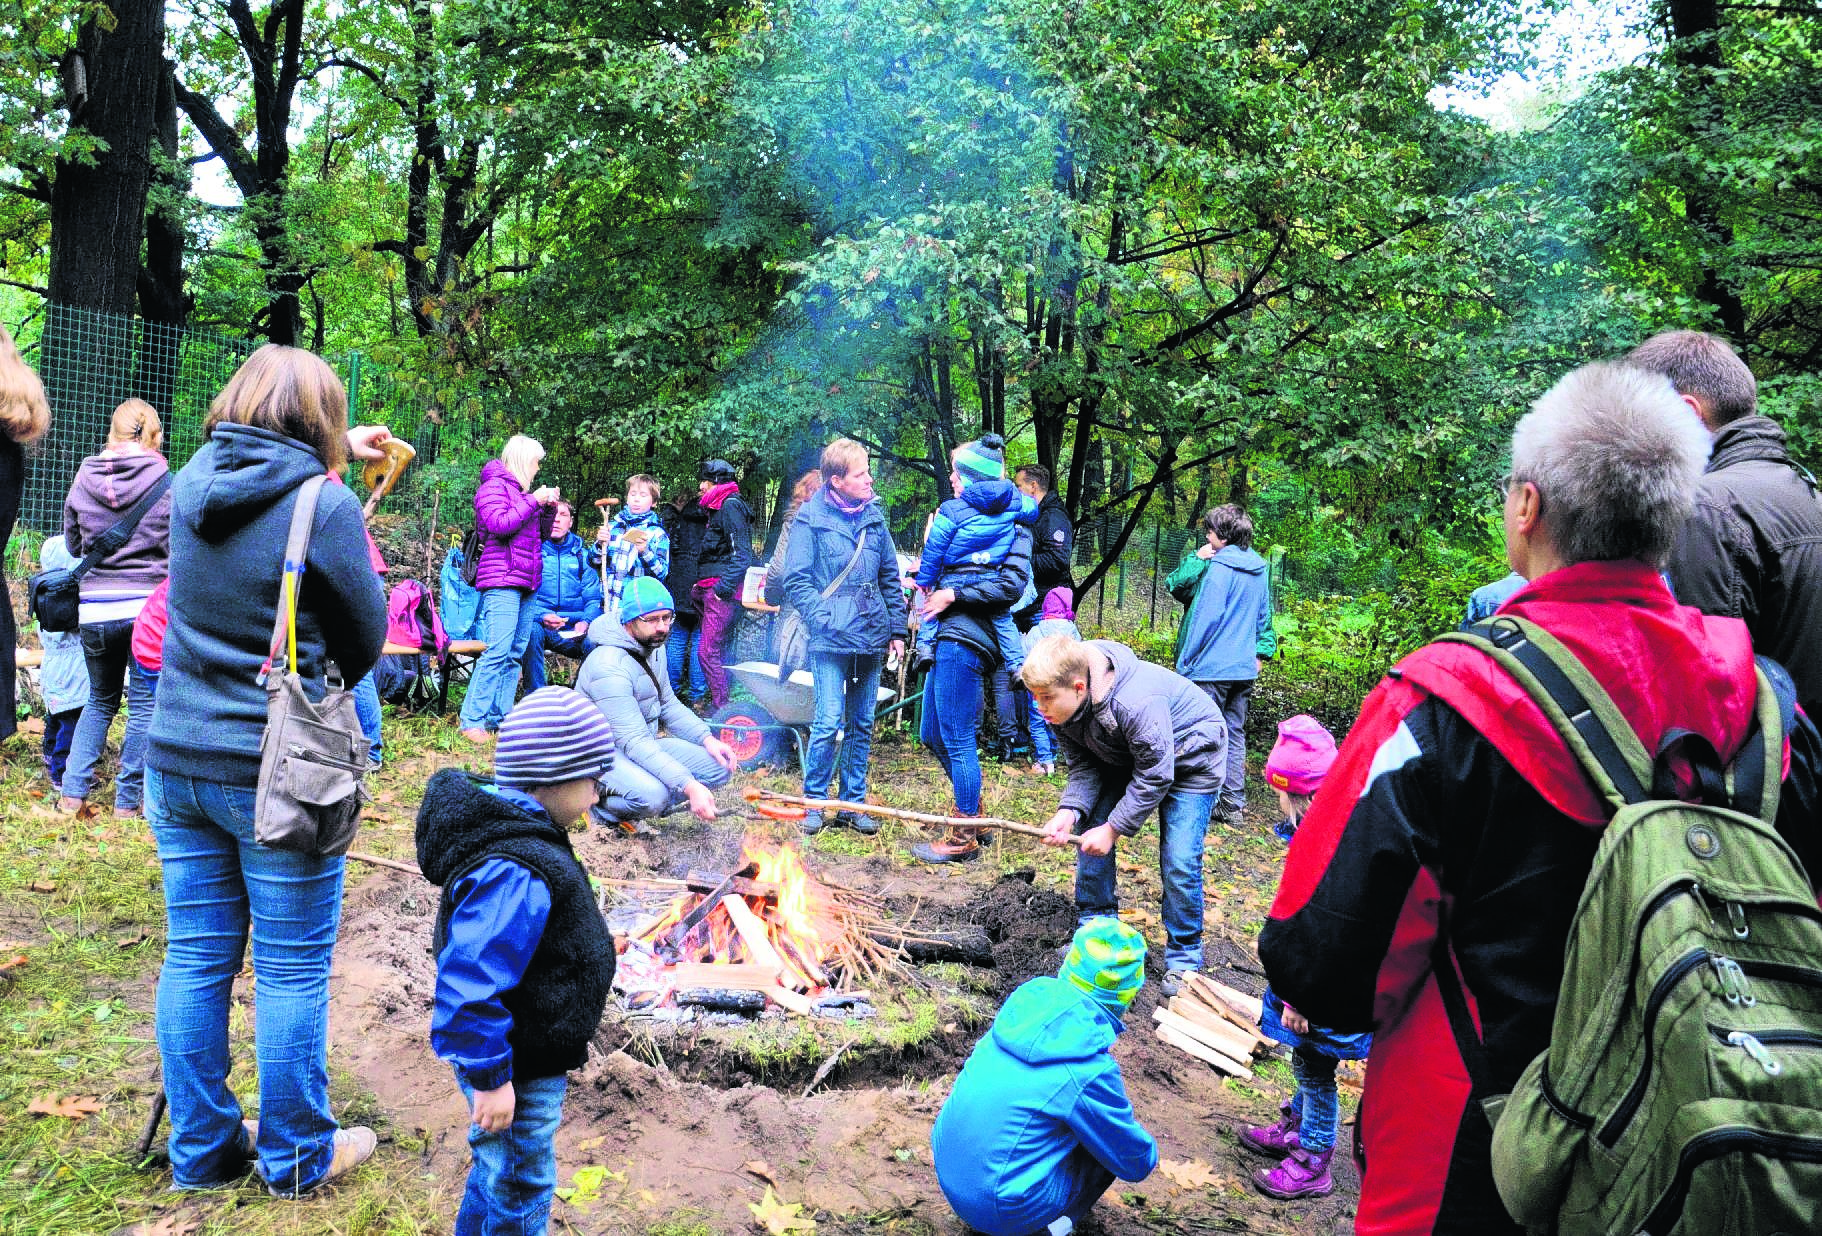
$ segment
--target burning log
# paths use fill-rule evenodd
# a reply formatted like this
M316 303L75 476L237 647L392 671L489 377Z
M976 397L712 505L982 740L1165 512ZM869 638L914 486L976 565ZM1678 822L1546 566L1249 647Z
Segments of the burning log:
M757 989L679 989L674 992L674 1001L681 1006L696 1006L718 1011L749 1013L763 1012L767 1002L765 992Z
M721 904L746 948L748 957L752 963L780 974L782 985L794 987L808 986L806 982L793 975L771 940L764 924L740 896L723 898Z
M940 930L927 930L912 936L883 925L869 930L870 938L888 947L900 948L910 960L917 963L938 962L960 962L972 966L992 968L995 964L991 938L983 927L969 926Z
M778 899L778 890L775 885L765 884L756 880L735 876L727 890L748 899L775 904ZM691 870L680 884L694 892L709 893L723 885L727 878L714 873Z
M708 989L751 990L765 992L778 985L779 974L778 970L749 963L719 963L681 962L666 969L675 990Z

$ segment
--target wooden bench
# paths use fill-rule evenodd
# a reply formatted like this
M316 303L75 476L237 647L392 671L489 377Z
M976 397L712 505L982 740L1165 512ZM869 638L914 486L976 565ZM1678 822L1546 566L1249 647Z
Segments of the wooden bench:
M438 696L438 709L440 713L448 713L448 693L450 682L456 673L468 673L475 662L487 648L487 643L477 640L455 640L449 642L441 668ZM427 655L423 648L387 641L382 648L382 655L409 656Z

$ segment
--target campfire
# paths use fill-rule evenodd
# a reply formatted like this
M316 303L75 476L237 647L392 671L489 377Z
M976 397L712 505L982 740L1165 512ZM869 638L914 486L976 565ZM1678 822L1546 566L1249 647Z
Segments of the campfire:
M772 1006L797 1015L870 1016L872 1005L869 987L903 974L905 961L956 960L992 965L991 946L979 929L916 931L890 920L881 898L812 875L789 843L774 847L748 842L739 868L727 873L690 871L682 880L649 879L611 882L623 890L622 905L613 915L620 952L614 985L631 1011L699 1007L710 1011L755 1014Z

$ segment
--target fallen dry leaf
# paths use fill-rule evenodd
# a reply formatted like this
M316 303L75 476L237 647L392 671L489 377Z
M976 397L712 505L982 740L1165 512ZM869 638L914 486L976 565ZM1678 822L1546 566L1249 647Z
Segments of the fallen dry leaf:
M1224 1182L1214 1174L1210 1165L1199 1160L1183 1161L1164 1160L1160 1164L1159 1171L1176 1184L1184 1188L1205 1188L1218 1187Z
M57 888L56 882L45 880L35 880L28 885L28 891L44 894L54 893Z
M54 1093L41 1096L30 1103L27 1109L30 1113L81 1120L100 1111L102 1106L98 1098L83 1096L60 1097Z
M768 1163L761 1159L747 1160L742 1165L742 1170L766 1183L775 1185L777 1182Z
M120 949L128 949L134 947L150 938L149 930L142 928L134 934L117 938L115 942Z
M749 1203L748 1208L753 1213L756 1222L772 1236L788 1236L792 1233L803 1232L814 1232L817 1227L816 1220L802 1217L803 1203L784 1203L775 1197L772 1187L768 1185L761 1203Z
M0 961L0 973L21 967L27 964L28 960L27 954L15 954Z
M605 1142L605 1134L586 1139L576 1144L575 1150L580 1153L585 1153L597 1148Z

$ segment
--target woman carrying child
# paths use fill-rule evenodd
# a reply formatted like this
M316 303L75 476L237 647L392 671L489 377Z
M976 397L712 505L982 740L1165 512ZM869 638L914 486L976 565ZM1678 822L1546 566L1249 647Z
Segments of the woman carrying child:
M1283 1157L1276 1168L1256 1170L1251 1176L1256 1187L1269 1196L1289 1200L1325 1196L1335 1188L1330 1167L1338 1126L1337 1065L1343 1059L1364 1059L1371 1048L1371 1033L1342 1033L1315 1026L1268 988L1264 998L1261 1029L1264 1036L1291 1047L1296 1091L1281 1108L1281 1119L1273 1125L1243 1129L1240 1144L1258 1153ZM1334 737L1312 717L1299 715L1280 723L1278 740L1267 761L1263 775L1276 792L1285 821L1276 831L1288 840L1337 756Z

